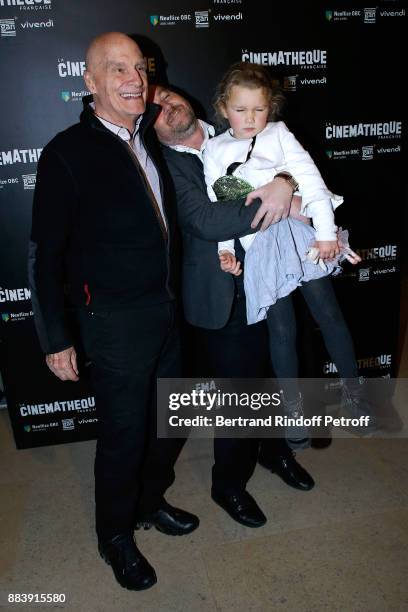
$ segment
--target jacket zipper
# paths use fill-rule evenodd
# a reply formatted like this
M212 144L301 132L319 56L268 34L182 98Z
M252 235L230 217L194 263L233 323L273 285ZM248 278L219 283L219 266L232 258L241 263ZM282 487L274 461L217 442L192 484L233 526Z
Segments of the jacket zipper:
M174 299L175 297L169 286L169 277L171 268L170 257L170 228L169 221L165 213L165 207L163 201L163 214L166 219L168 231L167 230L166 251L167 270L166 281L166 289L169 295ZM157 174L159 178L159 184L161 193L163 196L164 191L162 179L155 162L151 156L150 158L155 167ZM140 136L143 145L148 155L149 153L142 133Z
M170 232L167 230L167 237L158 216L155 207L153 206L156 217L160 227L165 245L166 253L167 271L165 287L169 295L173 300L175 297L169 286L170 266ZM113 137L124 147L125 147L132 160L135 167L144 185L146 182L140 171L138 166L140 163L130 145L124 143L122 139L106 129L102 129L95 126L93 129ZM163 185L161 177L156 165L151 156L150 157L156 169L158 175L161 192L163 195ZM149 152L142 134L139 136L148 155ZM147 191L151 190L150 185L146 185ZM167 227L169 230L169 224L166 216ZM163 204L163 215L165 210ZM136 157L137 163L135 160Z
M159 209L158 203L156 199L153 191L148 181L147 177L145 178L142 173L139 169L140 162L137 157L130 144L128 146L133 160L139 175L141 178L151 199L154 200ZM160 209L158 210L153 202L153 208L160 227L161 231L166 242L168 238L168 233L165 227L165 224L163 218L160 218Z

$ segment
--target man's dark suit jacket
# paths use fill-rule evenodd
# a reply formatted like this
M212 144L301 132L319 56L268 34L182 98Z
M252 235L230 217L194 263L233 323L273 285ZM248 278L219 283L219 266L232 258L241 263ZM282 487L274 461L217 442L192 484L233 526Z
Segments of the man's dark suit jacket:
M235 287L233 276L220 270L217 242L239 237L254 232L250 225L261 203L259 199L247 207L244 205L245 199L212 204L207 195L202 162L197 155L186 152L179 152L164 145L163 150L176 190L178 218L183 240L182 290L185 319L192 325L208 329L219 329L225 326L229 318L234 297Z

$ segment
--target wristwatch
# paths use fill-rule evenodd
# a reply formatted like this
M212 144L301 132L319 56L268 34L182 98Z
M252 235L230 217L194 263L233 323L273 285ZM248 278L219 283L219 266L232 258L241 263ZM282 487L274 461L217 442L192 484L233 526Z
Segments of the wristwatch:
M299 185L297 181L295 179L289 172L284 171L276 174L274 178L278 178L279 177L284 179L291 187L293 191L293 193L297 191L299 189Z

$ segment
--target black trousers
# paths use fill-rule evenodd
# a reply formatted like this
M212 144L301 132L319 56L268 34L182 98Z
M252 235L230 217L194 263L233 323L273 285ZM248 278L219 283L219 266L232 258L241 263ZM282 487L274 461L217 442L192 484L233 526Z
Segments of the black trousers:
M342 378L358 378L358 369L352 339L335 294L330 276L325 277L302 284L299 289L314 319L319 326L325 342L326 347ZM296 331L297 327L292 294L280 299L268 309L267 319L270 341L270 353L274 371L278 379L283 379L281 384L288 399L297 399L299 391L297 380L298 374L298 360L296 344Z
M196 350L200 357L200 362L195 365L196 375L218 378L259 378L271 376L267 328L265 320L252 326L247 325L245 297L237 295L234 300L230 318L225 327L218 330L209 330L201 328L194 328ZM255 469L260 448L263 456L272 458L277 454L286 454L290 452L285 440L279 438L263 439L241 438L233 439L215 437L214 442L214 463L212 471L213 487L220 491L240 491L244 490Z
M96 450L95 471L96 532L100 540L108 539L120 533L131 531L138 514L155 511L160 505L165 491L174 482L174 465L185 440L175 439L158 439L156 435L156 416L155 393L156 377L181 377L180 343L174 302L169 302L147 307L116 311L84 311L79 314L81 333L86 355L91 361L91 378L95 394L99 429Z

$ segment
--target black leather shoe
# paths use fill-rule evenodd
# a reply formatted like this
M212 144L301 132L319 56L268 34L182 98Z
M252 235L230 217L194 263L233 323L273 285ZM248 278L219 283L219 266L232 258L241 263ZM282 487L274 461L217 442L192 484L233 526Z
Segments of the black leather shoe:
M236 521L248 527L256 528L262 526L266 523L267 519L252 496L246 491L231 493L220 493L212 489L211 494L212 499L221 507Z
M293 453L290 453L273 457L273 460L265 460L261 455L258 460L258 461L262 466L281 477L281 478L285 483L294 488L305 491L311 490L314 487L315 483L313 479L303 467L297 462Z
M141 553L137 547L131 534L121 534L107 541L99 542L98 547L101 556L112 569L117 580L121 586L130 590L140 590L147 589L153 586L157 581L156 573L145 557Z
M153 526L158 530L163 533L176 536L189 534L199 526L199 518L193 514L178 508L176 508L164 501L160 508L155 512L139 518L136 524L136 529L144 528L149 529Z

